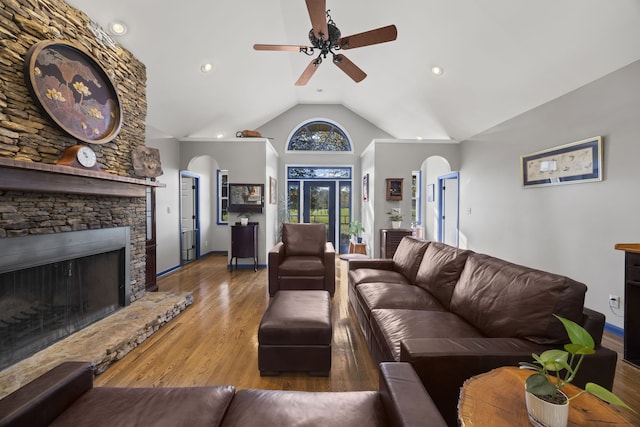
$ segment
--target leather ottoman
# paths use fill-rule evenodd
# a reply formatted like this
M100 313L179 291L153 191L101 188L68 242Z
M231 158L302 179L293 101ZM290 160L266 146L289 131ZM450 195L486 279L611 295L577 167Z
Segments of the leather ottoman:
M265 312L259 326L258 335L258 365L261 375L277 375L284 371L307 371L310 375L328 376L331 368L331 348L332 334L331 311L331 301L329 292L322 290L295 290L293 291L278 291Z

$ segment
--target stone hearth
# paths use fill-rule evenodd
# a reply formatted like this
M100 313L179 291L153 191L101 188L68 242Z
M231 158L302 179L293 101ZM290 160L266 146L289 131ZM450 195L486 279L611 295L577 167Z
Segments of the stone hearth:
M96 375L105 371L110 364L120 359L144 341L160 328L192 304L193 298L190 292L154 292L146 294L134 303L56 343L30 357L15 364L0 372L0 399L64 361L88 361L93 364Z

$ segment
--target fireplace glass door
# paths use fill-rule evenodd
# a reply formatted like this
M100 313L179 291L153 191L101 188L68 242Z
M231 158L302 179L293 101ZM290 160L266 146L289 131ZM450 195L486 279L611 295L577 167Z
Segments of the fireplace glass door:
M112 313L125 304L124 279L124 268L125 250L121 249L32 267L0 274L0 370L35 353L43 348Z

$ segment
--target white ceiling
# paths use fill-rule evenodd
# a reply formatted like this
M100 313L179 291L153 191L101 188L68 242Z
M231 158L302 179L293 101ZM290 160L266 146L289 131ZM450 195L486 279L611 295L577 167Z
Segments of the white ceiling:
M293 85L312 58L296 52L260 52L252 50L253 43L309 45L308 35L311 25L304 0L108 0L66 0L106 29L113 20L122 20L128 27L128 34L113 38L147 66L148 137L234 137L236 130L257 128L297 104L342 104L390 134L400 139L465 139L640 59L640 0L394 0L327 0L327 8L344 36L395 23L399 37L393 42L344 51L345 55L369 75L362 83L355 83L327 59L304 88ZM438 77L429 72L433 65L444 66L445 74ZM214 70L206 75L199 70L204 62L213 63Z

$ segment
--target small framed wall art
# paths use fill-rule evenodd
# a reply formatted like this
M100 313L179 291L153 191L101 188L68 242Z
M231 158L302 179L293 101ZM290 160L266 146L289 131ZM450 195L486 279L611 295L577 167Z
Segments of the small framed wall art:
M541 186L602 181L602 136L595 137L521 156L521 174L522 184L524 188Z
M401 201L403 192L403 178L386 178L386 200L391 201Z
M363 176L363 186L362 191L363 197L363 201L368 201L369 199L369 175L368 173Z

